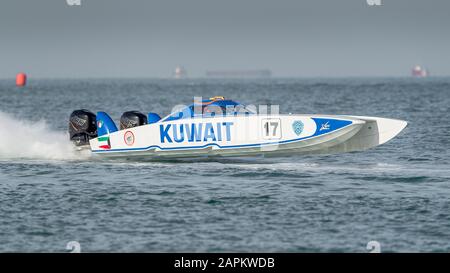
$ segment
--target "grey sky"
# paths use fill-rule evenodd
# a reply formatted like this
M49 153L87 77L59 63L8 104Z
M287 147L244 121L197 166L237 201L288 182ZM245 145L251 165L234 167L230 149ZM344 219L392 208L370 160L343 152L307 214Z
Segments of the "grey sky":
M428 67L433 75L450 75L450 0L383 0L382 7L369 7L364 0L163 0L81 0L81 7L69 7L64 0L1 0L0 5L0 78L12 77L19 71L25 71L34 77L163 77L170 76L175 66L180 64L186 67L190 76L204 76L207 69L271 69L275 76L298 76L302 77L319 76L407 76L412 66L417 63Z

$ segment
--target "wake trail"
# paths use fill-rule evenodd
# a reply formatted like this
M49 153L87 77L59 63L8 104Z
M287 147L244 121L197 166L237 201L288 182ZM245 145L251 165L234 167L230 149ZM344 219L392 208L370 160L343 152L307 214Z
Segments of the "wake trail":
M43 120L35 122L19 119L7 113L0 112L0 159L18 159L22 158L31 159L62 160L74 160L86 158L90 154L77 151L71 142L69 141L67 133L57 131L50 129L47 123Z

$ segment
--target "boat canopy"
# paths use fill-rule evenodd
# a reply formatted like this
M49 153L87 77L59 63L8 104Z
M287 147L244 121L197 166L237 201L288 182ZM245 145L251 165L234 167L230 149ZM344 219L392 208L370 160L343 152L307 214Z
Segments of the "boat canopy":
M244 105L232 100L225 99L224 97L214 97L207 100L204 100L199 103L195 103L179 111L173 113L164 118L162 121L169 121L189 118L200 117L205 117L205 118L217 116L242 115L246 115L255 114L255 112Z

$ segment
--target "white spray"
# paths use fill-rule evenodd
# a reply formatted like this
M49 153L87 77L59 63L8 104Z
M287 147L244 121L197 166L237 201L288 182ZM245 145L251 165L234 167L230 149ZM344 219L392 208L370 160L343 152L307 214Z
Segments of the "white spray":
M73 145L68 139L67 133L51 130L45 121L35 122L20 120L6 113L0 112L0 158L5 159L16 159L20 158L35 159L66 160L73 160L80 159L88 155L85 153L81 153L75 149Z

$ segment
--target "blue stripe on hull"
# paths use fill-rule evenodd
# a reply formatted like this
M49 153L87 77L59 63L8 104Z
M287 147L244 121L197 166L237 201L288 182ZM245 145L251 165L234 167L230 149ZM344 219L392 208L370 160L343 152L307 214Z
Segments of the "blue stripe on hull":
M92 150L93 153L121 152L130 151L145 151L153 149L168 150L184 150L203 149L209 147L215 146L221 149L242 148L248 148L289 143L296 142L331 133L347 127L352 124L352 121L344 120L340 120L317 118L312 118L315 122L317 126L316 132L312 135L307 137L300 138L276 142L256 143L252 144L232 145L226 145L222 146L216 143L210 143L200 146L194 146L172 147L161 147L158 145L152 145L147 147L139 148L114 149L106 150ZM321 130L322 125L327 123L328 120L329 129Z

